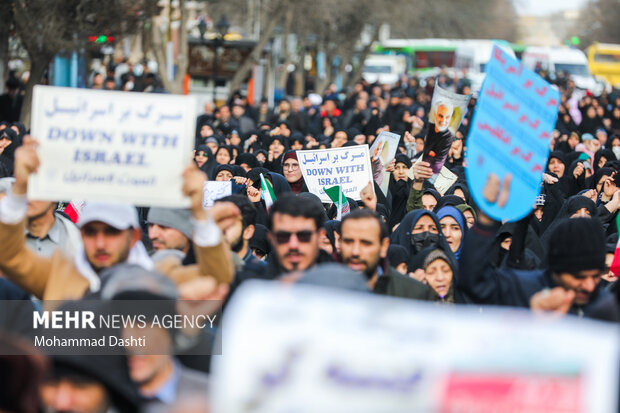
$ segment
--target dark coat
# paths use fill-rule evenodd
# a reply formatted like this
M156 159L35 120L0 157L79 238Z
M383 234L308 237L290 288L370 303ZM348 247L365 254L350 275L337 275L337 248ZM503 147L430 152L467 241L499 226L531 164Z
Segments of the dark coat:
M464 242L464 247L459 261L460 269L457 281L457 288L463 291L477 304L494 305L500 305L529 308L531 297L536 293L546 288L553 288L559 286L554 282L548 269L526 271L507 268L498 269L492 267L488 253L494 241L497 225L486 226L476 223L466 236ZM573 305L569 310L569 314L590 316L595 307L610 294L607 290L598 288L593 294L589 303L584 306Z

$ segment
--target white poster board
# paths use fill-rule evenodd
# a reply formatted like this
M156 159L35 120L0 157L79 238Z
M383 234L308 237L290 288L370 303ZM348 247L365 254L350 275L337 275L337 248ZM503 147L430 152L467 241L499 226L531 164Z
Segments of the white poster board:
M223 198L232 194L232 183L229 181L222 182L220 181L206 181L204 185L203 202L203 207L206 208L211 207L217 199Z
M604 413L616 411L618 392L619 335L617 325L568 317L561 319L536 317L527 310L486 307L483 312L475 306L441 306L437 304L306 285L288 285L262 281L249 281L241 286L227 308L223 321L225 337L221 357L213 357L211 385L214 412L238 413L250 411L254 413L292 412L300 413L323 412L355 413L386 412L396 413L491 412Z
M372 167L375 172L375 181L380 187L383 193L387 196L391 174L385 171L385 167L393 160L397 152L400 136L394 133L382 131L373 142L370 148L371 160Z
M32 135L39 140L40 169L30 180L28 198L40 200L62 200L79 199L89 201L126 202L141 206L188 207L190 201L182 195L182 173L191 158L196 115L195 98L189 96L90 90L43 86L35 86L32 109Z
M310 192L318 196L324 204L332 202L328 195L324 192L323 187L329 187L340 185L343 189L344 196L357 200L361 199L360 192L369 182L373 180L369 155L368 144L348 147L314 150L297 151L297 156L304 180Z

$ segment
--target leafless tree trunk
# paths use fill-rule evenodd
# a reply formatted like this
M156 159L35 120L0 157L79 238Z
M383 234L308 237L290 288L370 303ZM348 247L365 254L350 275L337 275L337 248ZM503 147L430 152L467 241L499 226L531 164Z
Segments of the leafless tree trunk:
M289 51L289 36L291 32L291 28L293 20L295 9L292 4L287 10L284 17L284 30L282 38L282 52L284 56L283 69L278 82L278 87L285 90L288 77L288 67L291 63L292 60Z
M369 54L371 50L373 43L378 40L379 32L378 28L379 27L375 26L373 36L371 40L364 48L360 56L360 60L358 66L354 67L350 77L347 80L344 85L347 89L352 87L361 77L363 70L363 66L364 62Z
M257 43L252 51L240 66L230 82L229 87L229 98L235 90L238 90L245 79L249 74L252 68L258 61L262 52L274 31L275 26L286 11L288 3L287 1L280 2L280 7L276 7L274 11L268 17L267 23L264 28Z
M179 52L176 59L176 72L173 79L170 79L166 63L166 47L163 40L164 36L159 27L151 21L151 30L152 47L158 66L158 71L164 87L167 90L171 93L178 94L182 93L183 89L183 81L187 72L188 62L187 17L187 10L185 6L185 0L179 0L179 5L181 17L179 32ZM169 20L167 24L171 25L173 23Z

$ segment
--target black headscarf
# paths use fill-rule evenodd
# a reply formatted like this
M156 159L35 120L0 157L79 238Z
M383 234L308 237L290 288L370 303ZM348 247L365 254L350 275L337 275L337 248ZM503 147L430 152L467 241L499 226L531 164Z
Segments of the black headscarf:
M437 238L437 243L434 245L440 247L445 251L450 251L450 247L442 233L439 221L434 213L421 209L414 210L406 214L398 227L392 234L390 238L392 244L398 244L406 248L409 255L409 260L408 264L410 271L420 267L415 266L420 264L416 262L416 255L425 249L434 247L432 246L419 250L413 245L411 233L415 225L422 216L429 216L434 222L438 231ZM449 255L454 259L453 266L457 265L456 260L452 254Z

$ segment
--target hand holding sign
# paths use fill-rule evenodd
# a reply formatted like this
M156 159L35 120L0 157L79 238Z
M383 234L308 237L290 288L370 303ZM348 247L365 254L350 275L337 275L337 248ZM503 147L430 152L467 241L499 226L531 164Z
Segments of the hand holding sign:
M483 189L483 196L485 201L490 205L496 205L500 208L504 208L510 196L510 187L512 179L512 175L506 174L504 178L503 184L500 184L500 179L496 174L492 173L488 175L488 179ZM486 225L490 224L492 221L482 210L479 215L479 221Z
M36 150L38 146L38 141L30 136L26 135L23 140L23 145L16 149L14 157L14 170L15 182L12 190L15 195L25 195L27 192L27 186L30 175L37 172L40 162Z
M184 195L190 198L190 207L193 217L197 220L206 220L207 216L202 206L204 182L206 181L206 174L197 168L196 164L192 161L186 168L183 173L183 183L182 190Z

